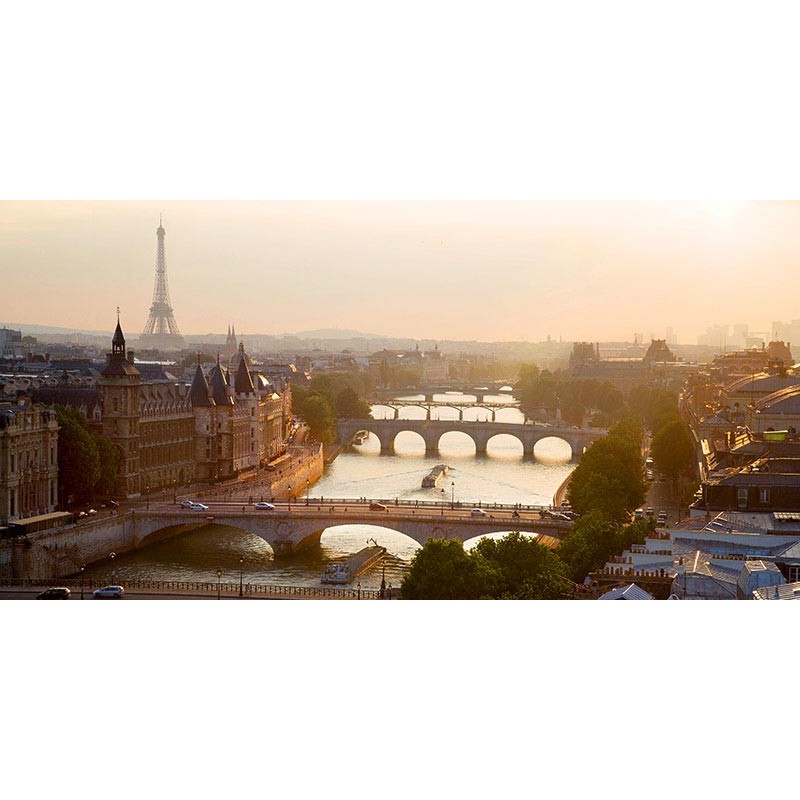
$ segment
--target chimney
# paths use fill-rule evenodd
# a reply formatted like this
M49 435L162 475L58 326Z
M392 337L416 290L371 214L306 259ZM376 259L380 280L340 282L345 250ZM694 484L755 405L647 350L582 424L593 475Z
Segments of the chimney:
M130 364L134 364L134 351L132 350L128 350L127 352L128 360Z

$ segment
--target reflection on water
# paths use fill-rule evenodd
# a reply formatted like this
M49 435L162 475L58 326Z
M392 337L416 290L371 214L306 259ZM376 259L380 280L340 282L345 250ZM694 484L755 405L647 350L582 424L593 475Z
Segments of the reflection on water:
M476 457L474 443L465 433L451 432L441 437L439 454L426 456L423 439L414 432L401 432L395 440L395 455L381 457L377 440L373 435L364 445L340 454L312 490L312 496L332 498L353 498L457 501L467 505L494 503L550 504L554 494L571 470L569 446L559 440L547 439L537 444L535 461L524 455L520 440L505 433L491 439L486 456ZM385 571L386 581L398 587L418 544L408 537L390 529L369 525L342 525L325 530L319 545L289 557L276 560L268 544L258 536L236 528L211 524L195 531L147 547L138 552L117 556L115 564L116 579L124 584L126 578L217 582L217 569L223 570L223 582L238 583L241 558L243 583L319 586L325 565L359 551L373 537L388 550ZM437 488L422 489L422 478L438 463L446 463L451 469ZM87 566L86 575L97 583L110 582L111 574L109 562ZM378 566L358 578L363 588L379 588L383 567ZM458 410L437 407L431 411L442 419L458 419ZM409 418L425 418L425 408L405 407L400 415ZM510 407L496 412L517 417L506 421L523 422L519 410ZM374 416L393 416L394 410L375 407ZM486 397L489 402L510 402L510 397ZM464 410L478 415L487 411L477 408ZM451 396L437 395L436 399L453 401Z

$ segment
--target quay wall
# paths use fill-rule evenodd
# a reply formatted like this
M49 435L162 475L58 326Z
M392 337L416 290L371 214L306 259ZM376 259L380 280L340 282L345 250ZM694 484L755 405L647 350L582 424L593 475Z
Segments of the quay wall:
M153 523L140 520L147 512L142 509L121 514L107 513L60 528L30 534L24 539L6 539L0 542L0 578L50 581L54 579L79 573L81 566L104 560L109 561L109 576L111 572L110 553L121 554L137 550L147 536L153 534ZM306 481L313 485L322 475L324 470L322 445L288 448L295 460L289 473L272 480L271 493L276 499L287 499L290 488L294 497L302 497L306 490ZM156 535L159 540L173 537L197 528L206 523L200 520L159 527ZM152 535L147 544L156 540Z
M293 464L292 473L271 479L270 495L275 499L284 500L288 499L291 490L292 499L296 498L300 499L305 496L307 485L312 485L323 476L324 468L323 447L321 443L313 447L305 446L290 447L287 451L297 459Z

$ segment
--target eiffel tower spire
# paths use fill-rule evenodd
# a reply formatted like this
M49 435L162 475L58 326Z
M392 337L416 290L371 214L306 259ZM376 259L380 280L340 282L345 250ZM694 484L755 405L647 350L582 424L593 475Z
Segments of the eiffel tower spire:
M182 349L185 345L175 320L169 297L166 271L165 250L164 242L165 236L161 214L157 231L157 258L155 282L153 299L148 320L139 342L140 347L156 349Z

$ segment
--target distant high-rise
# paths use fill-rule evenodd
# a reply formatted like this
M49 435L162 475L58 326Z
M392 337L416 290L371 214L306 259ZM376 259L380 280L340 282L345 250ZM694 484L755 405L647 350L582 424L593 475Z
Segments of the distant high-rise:
M166 271L164 239L165 231L160 221L157 233L158 239L156 273L153 299L148 320L143 333L139 340L139 347L147 349L174 350L182 349L185 345L184 340L178 328L169 299Z

